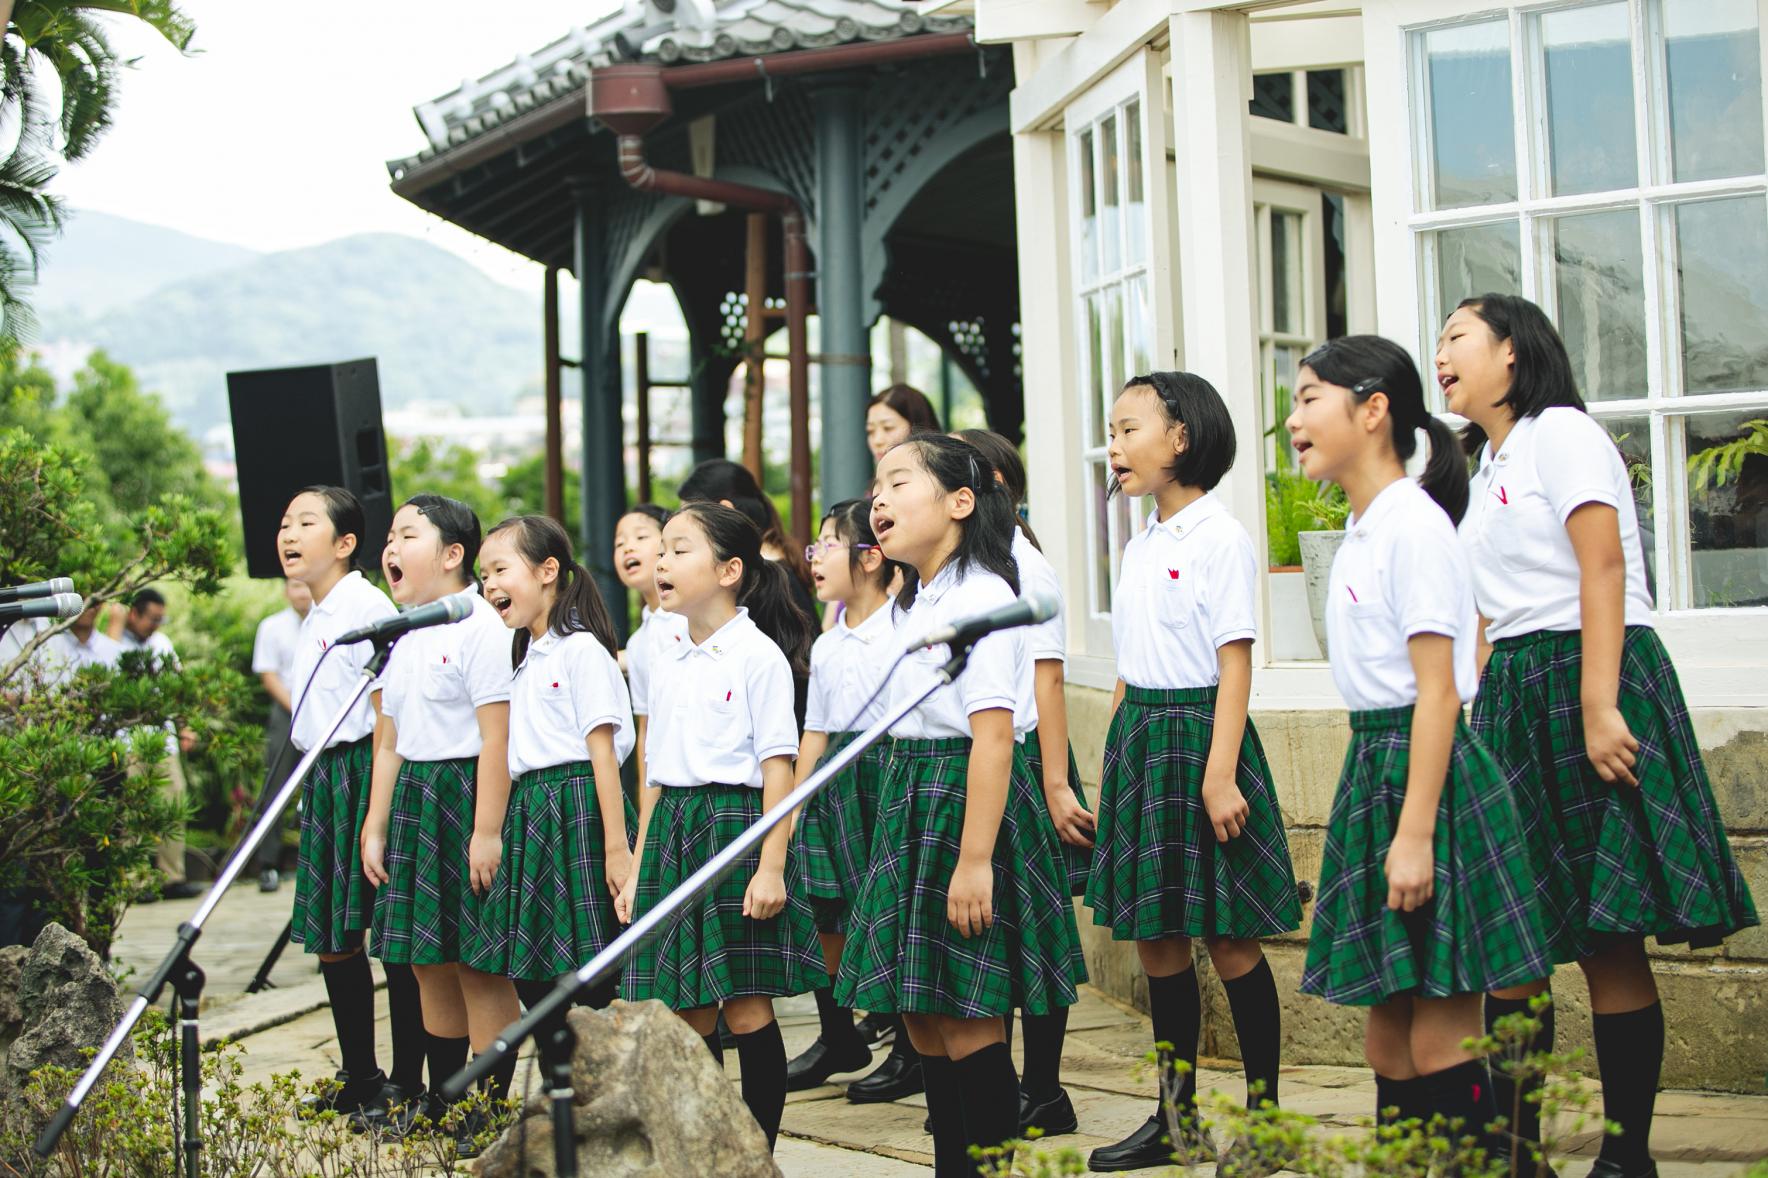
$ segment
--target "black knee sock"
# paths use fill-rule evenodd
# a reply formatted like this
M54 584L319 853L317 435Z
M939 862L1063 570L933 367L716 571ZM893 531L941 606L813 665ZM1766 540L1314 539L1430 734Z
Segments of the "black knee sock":
M962 1101L953 1062L944 1056L920 1056L934 1143L934 1178L957 1178L974 1172L974 1164L968 1156L968 1137L964 1122Z
M1279 1062L1281 1038L1281 1010L1277 991L1268 961L1261 955L1258 964L1244 975L1223 982L1231 1009L1247 1083L1247 1108L1256 1109L1264 1102L1279 1105Z
M1374 1076L1376 1093L1375 1115L1378 1123L1387 1123L1404 1119L1404 1103L1402 1086L1412 1082L1393 1079L1376 1072Z
M741 1067L741 1088L743 1100L765 1133L770 1150L775 1146L786 1095L785 1077L786 1061L783 1039L777 1021L770 1021L765 1027L748 1033L734 1034Z
M1069 1012L1067 1007L1056 1007L1048 1014L1036 1015L1026 1012L1022 1017L1023 1059L1022 1090L1031 1098L1040 1102L1051 1100L1059 1093L1061 1084L1060 1072Z
M606 1010L617 996L617 983L610 978L579 992L574 1004L596 1010Z
M321 961L320 966L338 1038L342 1069L353 1079L366 1079L378 1071L374 1022L374 985L367 955L361 950L349 957L335 961Z
M457 1038L437 1036L426 1032L426 1056L429 1087L433 1090L439 1087L446 1079L462 1069L466 1064L470 1049L469 1037L463 1036Z
M427 1046L427 1038L423 1026L421 995L415 974L410 964L382 963L387 981L386 987L392 1047L392 1063L388 1080L408 1090L420 1090L423 1085L423 1067Z
M1605 1118L1621 1124L1623 1134L1604 1138L1600 1153L1603 1158L1621 1164L1627 1173L1637 1172L1651 1162L1649 1141L1665 1046L1665 1024L1660 1001L1639 1010L1617 1014L1594 1014L1592 1021Z
M819 1037L825 1045L832 1048L864 1045L854 1018L854 1010L837 1005L833 992L832 978L831 985L817 988L814 992L819 1018Z
M1415 1081L1425 1093L1429 1104L1429 1115L1441 1116L1445 1123L1461 1122L1459 1128L1444 1127L1443 1134L1456 1141L1466 1137L1473 1137L1479 1145L1491 1148L1488 1126L1498 1115L1494 1101L1488 1067L1483 1059L1466 1061L1447 1069L1421 1076Z
M1176 1102L1180 1118L1195 1117L1195 1065L1201 1028L1201 1001L1195 969L1193 965L1180 973L1162 977L1148 976L1148 985L1155 1042L1170 1042L1173 1046L1172 1054L1164 1056L1160 1072L1163 1078L1170 1074L1171 1061L1182 1060L1191 1065L1191 1072L1175 1077L1177 1089ZM1164 1097L1157 1110L1164 1120Z
M724 1061L723 1048L720 1035L716 1031L701 1037L718 1066L722 1069Z
M968 1145L985 1149L999 1146L1018 1137L1018 1109L1019 1089L1009 1049L1004 1042L988 1046L952 1063L960 1094Z
M480 1081L479 1088L492 1101L508 1099L512 1093L514 1077L518 1062L516 1051L506 1054L500 1062Z
M889 1055L918 1063L921 1058L914 1048L900 1015L886 1015L892 1022L896 1029Z
M1526 1099L1528 1095L1539 1091L1544 1079L1540 1076L1527 1077L1519 1086L1515 1077L1508 1072L1505 1065L1512 1055L1519 1064L1531 1053L1553 1051L1555 1039L1554 1007L1550 1004L1538 1015L1531 1015L1531 999L1506 999L1487 993L1484 1003L1484 1026L1488 1035L1493 1034L1496 1023L1501 1019L1516 1015L1526 1015L1539 1019L1541 1026L1534 1036L1491 1058L1491 1076L1494 1098L1499 1115L1505 1118L1516 1137L1537 1143L1541 1140L1539 1102Z

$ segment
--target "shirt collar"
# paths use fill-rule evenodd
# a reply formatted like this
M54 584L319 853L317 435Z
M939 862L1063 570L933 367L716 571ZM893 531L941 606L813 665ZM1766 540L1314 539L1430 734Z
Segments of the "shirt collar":
M1148 519L1149 530L1162 530L1175 537L1182 538L1193 531L1205 521L1218 515L1226 514L1226 509L1212 491L1206 493L1163 522L1159 517L1158 508L1150 512Z
M1363 538L1371 534L1386 517L1400 511L1411 498L1412 493L1420 489L1415 481L1409 476L1402 476L1381 490L1369 504L1362 516L1353 515L1347 518L1345 526L1348 535Z
M1494 448L1489 438L1480 452L1479 473L1484 474L1494 465L1506 465L1514 459L1520 443L1525 439L1537 418L1533 416L1523 416L1515 421L1501 448Z
M891 624L891 614L895 607L895 599L887 597L884 603L856 627L850 627L847 622L848 615L845 611L834 628L842 640L853 639L869 645L880 637L893 632L894 628Z
M323 600L315 600L310 608L310 613L333 614L343 599L341 595L346 592L346 587L354 581L359 582L364 580L360 571L352 570L333 587Z
M916 594L916 602L926 601L929 606L936 604L943 596L959 583L960 578L957 569L958 562L954 555L944 565L931 581L921 585Z
M681 659L692 653L698 653L718 660L738 647L744 632L755 628L746 607L738 607L736 615L701 643L697 644L693 642L685 625L675 631L670 649L674 657Z

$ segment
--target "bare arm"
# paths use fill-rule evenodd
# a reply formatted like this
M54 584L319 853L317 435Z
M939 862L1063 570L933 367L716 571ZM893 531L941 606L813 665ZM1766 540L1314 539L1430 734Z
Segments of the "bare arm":
M1435 824L1440 797L1447 778L1454 737L1462 711L1453 668L1453 640L1450 636L1424 633L1411 636L1407 645L1419 691L1411 722L1406 790L1397 827L1386 861L1389 908L1411 911L1428 902L1433 893Z
M1014 747L1013 714L1008 708L988 708L969 715L973 736L965 787L965 806L959 860L948 889L948 919L964 937L979 935L993 924L992 858L1006 803Z
M1227 643L1218 648L1219 678L1212 727L1211 741L1206 763L1201 794L1218 842L1226 842L1244 830L1249 814L1249 806L1238 786L1237 773L1249 706L1251 679L1251 638Z
M488 892L501 862L503 820L507 809L511 785L508 766L509 704L507 700L482 705L475 710L481 736L482 747L477 759L474 828L469 843L470 884L476 895Z
M1064 665L1061 659L1039 659L1034 665L1034 688L1038 717L1037 735L1041 753L1042 784L1047 808L1061 842L1091 848L1095 818L1076 798L1068 772L1068 722L1064 684Z
M1565 525L1579 564L1582 661L1580 696L1587 755L1603 782L1638 785L1633 771L1639 746L1618 709L1620 669L1625 630L1626 567L1615 508L1592 501L1575 508Z
M1491 656L1493 648L1487 636L1487 631L1491 621L1482 614L1477 616L1477 635L1476 654L1477 672L1482 677Z
M637 835L628 875L616 899L616 914L623 924L632 921L637 879L640 873L648 832L648 827L662 788L645 784L640 787Z
M396 750L397 734L395 722L391 717L383 714L378 717L375 730L370 799L360 839L364 876L377 887L387 883L389 878L384 866L386 842L390 815L391 799L403 762Z
M794 787L809 777L827 750L828 740L827 733L807 730L802 733L799 753L795 764L794 779Z
M616 898L632 873L634 861L628 846L623 787L620 778L620 769L615 750L613 725L605 724L594 729L586 736L586 746L594 777L596 799L603 829L605 883Z
M289 689L279 673L274 671L260 672L260 680L271 700L286 712L293 712L293 702Z
M792 825L789 820L775 826L763 840L758 866L745 892L744 915L756 919L771 919L782 910L785 903L784 872ZM794 786L793 758L782 755L766 759L762 764L763 788L762 804L764 812L770 812L790 794Z

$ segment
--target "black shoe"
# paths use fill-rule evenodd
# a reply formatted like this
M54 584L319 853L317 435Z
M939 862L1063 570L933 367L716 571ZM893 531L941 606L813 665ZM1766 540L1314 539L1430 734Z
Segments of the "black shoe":
M923 1133L929 1135L933 1134L933 1125L930 1112L924 1120L922 1128Z
M1599 1156L1589 1172L1589 1178L1657 1178L1658 1173L1655 1161L1648 1159L1645 1166L1636 1170L1629 1171L1619 1163Z
M260 892L268 894L277 892L280 887L280 874L276 868L266 868L260 873L258 887Z
M481 1106L468 1111L459 1119L454 1128L454 1134L457 1159L466 1160L478 1157L483 1150L479 1139L497 1126L492 1113ZM484 1144L490 1144L489 1138Z
M803 1052L788 1063L786 1074L786 1091L802 1091L818 1087L827 1082L832 1075L859 1071L870 1066L872 1058L871 1050L859 1041L852 1041L843 1046L832 1048L820 1036Z
M352 1116L351 1130L358 1132L377 1132L384 1136L401 1137L409 1130L412 1121L423 1106L426 1094L422 1088L414 1090L389 1080L380 1086L379 1091Z
M893 1017L885 1014L868 1013L856 1022L856 1029L868 1046L875 1046L893 1041L897 1033L897 1026Z
M311 1113L334 1111L346 1116L358 1113L376 1097L387 1082L385 1072L378 1070L360 1079L353 1078L347 1072L340 1070L334 1076L341 1086L328 1096L310 1095L302 1099L302 1110Z
M1206 1133L1194 1128L1183 1134L1180 1149L1175 1149L1168 1139L1168 1130L1164 1118L1152 1115L1143 1125L1125 1139L1113 1145L1094 1149L1088 1160L1088 1170L1099 1172L1114 1172L1177 1164L1181 1166L1203 1164L1215 1160L1215 1150Z
M1078 1130L1078 1121L1071 1101L1065 1089L1058 1088L1055 1096L1040 1103L1033 1100L1022 1090L1020 1094L1019 1113L1019 1130L1022 1136L1032 1127L1040 1129L1043 1137L1070 1134Z
M856 1103L880 1103L898 1100L924 1091L924 1084L919 1056L891 1053L886 1060L864 1078L848 1086L846 1093L848 1101Z
M181 900L194 898L203 895L207 889L205 885L191 881L181 881L174 883L170 883L163 886L160 893L162 898L172 900Z

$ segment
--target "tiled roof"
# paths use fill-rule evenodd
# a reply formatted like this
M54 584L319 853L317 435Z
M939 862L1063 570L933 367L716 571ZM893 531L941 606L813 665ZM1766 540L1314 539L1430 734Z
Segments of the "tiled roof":
M911 0L627 0L622 10L589 25L571 29L564 37L477 80L467 79L453 91L413 108L429 144L418 155L388 164L394 174L468 142L531 110L582 92L591 69L619 62L650 61L670 66L860 42L890 40L921 33L962 32L972 27L968 16L923 14Z

